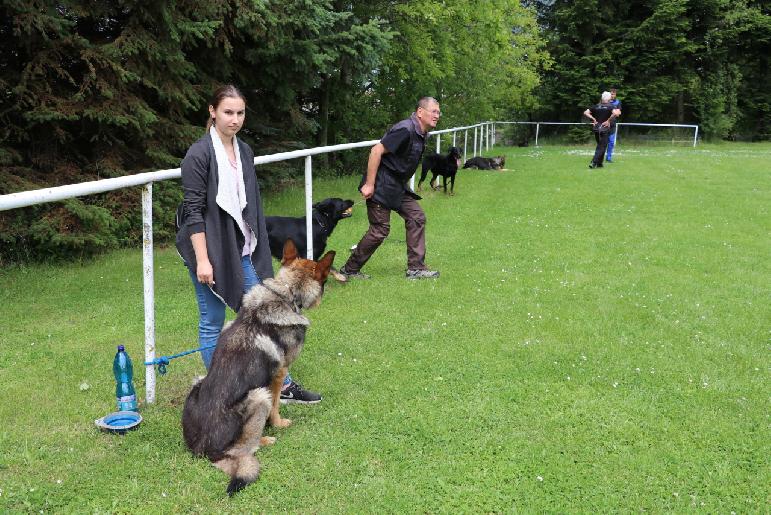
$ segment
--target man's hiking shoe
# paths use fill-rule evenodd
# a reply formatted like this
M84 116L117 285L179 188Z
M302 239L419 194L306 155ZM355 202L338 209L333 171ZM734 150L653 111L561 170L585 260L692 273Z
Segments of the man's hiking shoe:
M317 393L306 390L299 384L292 380L287 387L281 390L280 397L280 403L285 404L293 403L310 404L319 403L323 398Z
M370 275L359 272L348 272L345 265L339 269L339 273L346 277L347 280L354 279L363 280L370 279Z
M440 272L427 269L416 269L414 270L407 270L406 274L406 278L409 279L436 278L440 276Z

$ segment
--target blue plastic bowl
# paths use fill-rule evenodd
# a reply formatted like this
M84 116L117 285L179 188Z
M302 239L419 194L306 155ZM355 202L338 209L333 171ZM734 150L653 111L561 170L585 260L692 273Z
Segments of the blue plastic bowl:
M96 426L101 430L114 433L123 434L128 431L138 428L142 421L142 417L138 412L130 411L118 411L95 420Z

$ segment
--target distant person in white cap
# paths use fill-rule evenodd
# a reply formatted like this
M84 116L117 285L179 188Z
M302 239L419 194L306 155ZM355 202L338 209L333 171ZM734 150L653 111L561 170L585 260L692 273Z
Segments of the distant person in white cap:
M611 124L612 124L614 119L620 116L620 110L613 107L610 102L611 98L611 93L606 91L601 94L601 102L585 110L583 114L592 121L592 128L597 144L594 155L589 167L591 169L603 167L603 161L607 147Z

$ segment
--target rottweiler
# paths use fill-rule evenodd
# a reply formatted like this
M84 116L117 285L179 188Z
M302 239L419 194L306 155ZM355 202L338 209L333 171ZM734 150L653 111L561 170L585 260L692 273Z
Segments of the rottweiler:
M419 190L429 171L433 174L430 183L431 189L439 189L434 183L437 177L441 175L443 179L444 192L447 193L447 181L449 177L451 183L450 194L454 194L454 184L457 171L460 166L461 150L457 147L450 147L447 155L435 154L424 156L422 163L422 170L420 179L418 185Z
M313 221L312 225L313 239L313 258L316 262L326 249L327 240L340 220L352 216L353 201L339 198L328 198L313 205ZM285 242L290 238L296 245L299 255L305 257L307 253L306 236L306 217L267 216L266 223L271 253L276 259L281 259Z

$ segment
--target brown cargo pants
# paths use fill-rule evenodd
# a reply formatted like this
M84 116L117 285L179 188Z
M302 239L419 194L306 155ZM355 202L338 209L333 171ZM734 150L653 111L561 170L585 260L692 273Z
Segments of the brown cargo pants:
M374 253L390 232L390 218L391 210L369 199L367 203L367 208L369 227L344 266L348 273L358 273ZM421 270L427 268L424 262L426 249L425 244L425 231L426 217L424 212L416 200L406 194L399 209L395 210L405 221L407 253L407 270Z

